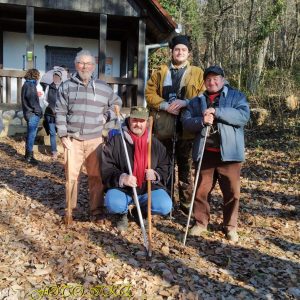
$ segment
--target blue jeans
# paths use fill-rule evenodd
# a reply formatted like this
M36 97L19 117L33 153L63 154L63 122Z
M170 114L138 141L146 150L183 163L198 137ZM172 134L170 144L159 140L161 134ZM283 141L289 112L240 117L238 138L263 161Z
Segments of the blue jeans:
M26 150L27 152L31 152L33 151L33 147L37 133L38 125L39 125L40 117L36 115L32 115L27 122L27 129L26 146Z
M129 195L117 189L109 189L106 193L104 202L107 209L109 213L114 214L123 214L127 213L129 205L134 203L133 198ZM153 215L157 214L158 215L167 215L171 210L172 206L172 202L170 197L165 190L159 189L151 192L152 199L151 204L151 210ZM142 212L147 212L147 206L148 194L137 195L138 197Z
M56 129L55 118L54 116L46 115L45 116L46 122L48 123L49 129L50 138L51 150L52 154L54 152L57 152L56 133Z

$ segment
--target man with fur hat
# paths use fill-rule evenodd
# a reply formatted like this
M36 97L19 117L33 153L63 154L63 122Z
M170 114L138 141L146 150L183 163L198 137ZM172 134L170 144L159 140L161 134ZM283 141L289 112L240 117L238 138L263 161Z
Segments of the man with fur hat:
M117 228L121 231L127 230L128 226L127 214L129 205L134 203L132 193L132 187L136 188L142 212L147 213L147 202L148 198L147 191L147 180L152 180L152 204L151 209L153 214L161 215L165 215L169 213L172 206L172 202L165 189L166 182L169 172L170 162L165 148L155 137L152 139L151 152L151 169L147 167L148 147L148 135L147 122L149 113L147 108L137 106L131 108L130 116L126 119L122 127L130 161L134 175L129 175L129 172L122 142L121 135L113 135L103 148L101 169L104 186L107 188L105 198L105 205L108 212L112 214L119 214L120 218L117 224Z
M171 158L173 151L173 142L174 136L173 131L177 129L177 140L175 146L175 156L178 168L178 184L180 207L183 212L188 213L193 186L192 171L191 169L192 165L191 153L192 149L192 136L186 132L182 130L179 116L183 108L187 106L189 100L204 91L203 76L203 72L201 68L190 65L188 59L190 55L191 48L191 44L188 36L182 35L174 37L169 44L171 53L171 60L169 65L162 65L151 77L147 83L145 94L148 106L152 111L154 115L154 132L166 147ZM169 189L171 189L171 180L169 180ZM171 130L167 130L170 126Z

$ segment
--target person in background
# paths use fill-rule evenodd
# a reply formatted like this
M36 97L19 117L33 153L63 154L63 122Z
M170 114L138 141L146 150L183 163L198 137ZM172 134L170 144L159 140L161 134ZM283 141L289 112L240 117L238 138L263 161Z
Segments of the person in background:
M171 60L169 65L162 65L158 71L154 72L150 79L148 80L145 92L148 107L153 111L159 114L161 110L172 116L177 117L177 139L175 147L175 156L178 169L178 184L180 207L184 213L188 213L193 186L191 152L192 154L192 143L193 137L182 130L182 125L180 122L180 114L183 108L187 106L189 100L204 91L203 76L203 72L201 68L195 66L191 66L188 60L192 49L189 37L184 35L174 36L169 45L171 50ZM172 157L173 147L173 132L171 137L160 140L166 146L169 156ZM160 118L165 125L167 125L167 119L163 114ZM156 119L154 119L154 134L158 134L155 131L156 123ZM169 191L171 188L171 180L170 179L168 185ZM164 131L164 126L160 129Z
M55 109L56 103L58 96L58 89L61 83L62 79L62 73L59 71L55 71L53 74L53 81L50 85L46 87L45 96L46 94L45 98L48 104L48 106L46 107L44 115L46 128L48 129L50 137L51 150L51 154L53 159L57 159L58 156L56 138L56 130L55 113Z
M67 78L70 79L71 78L71 74L69 68L65 65L60 65L60 67L64 69L67 73Z
M98 80L94 80L92 76L96 66L95 58L88 50L81 50L77 55L75 59L75 67L76 71L69 80L64 81L59 88L58 98L56 104L56 125L58 135L61 139L62 144L65 150L65 171L67 179L70 175L71 186L66 186L66 188L71 190L71 201L73 210L77 205L78 187L78 183L81 170L86 171L88 176L89 198L91 221L102 224L104 220L103 193L103 186L100 171L100 149L102 142L102 132L104 124L115 117L114 106L122 107L122 101L105 82ZM67 164L69 158L71 167L68 171Z
M37 86L40 75L39 71L36 69L28 69L24 77L25 81L22 87L21 93L21 97L23 113L25 119L27 123L27 133L25 151L25 161L31 164L37 164L37 160L34 157L33 151L33 147L36 137L39 123L41 118L43 114L42 109L39 102L39 96L37 90Z
M240 172L242 163L245 159L244 142L244 127L248 121L250 116L250 109L245 95L241 92L225 84L224 71L221 67L215 65L208 68L204 71L204 80L206 91L201 95L191 100L182 115L182 122L185 129L196 134L193 146L193 161L199 162L200 151L204 148L204 153L200 171L200 176L195 197L194 212L195 224L190 231L191 235L198 236L207 229L210 218L210 213L209 196L217 180L223 195L223 230L227 238L232 241L237 242L238 240L237 226L240 191ZM203 130L207 129L209 125L209 134L204 145L204 134Z
M102 153L102 164L101 168L103 183L107 189L105 199L105 205L109 213L114 214L119 214L120 217L116 227L121 231L126 231L128 227L128 221L127 214L129 205L134 203L132 196L132 187L136 187L142 213L146 214L148 197L147 190L147 180L152 180L152 204L151 209L153 214L164 215L168 214L171 210L172 206L172 202L166 190L166 181L169 173L170 163L165 147L154 137L151 146L151 168L148 168L148 144L149 136L147 125L149 114L148 110L143 107L135 106L131 108L130 116L125 121L122 128L130 162L134 174L130 176L128 168L121 136L120 134L115 135L104 145Z

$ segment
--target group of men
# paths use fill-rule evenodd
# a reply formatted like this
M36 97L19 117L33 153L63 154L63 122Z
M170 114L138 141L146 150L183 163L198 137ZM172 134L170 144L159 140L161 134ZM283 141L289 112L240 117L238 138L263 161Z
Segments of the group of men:
M191 49L190 39L183 35L174 37L170 43L171 60L169 65L164 65L150 77L147 83L145 94L148 107L132 107L130 114L124 121L120 129L123 134L112 134L104 144L102 134L104 125L115 118L115 106L122 106L121 100L105 82L93 79L92 75L95 69L95 58L87 51L83 50L77 54L75 61L76 73L68 80L61 84L56 109L56 118L57 132L65 149L65 165L66 175L69 179L66 188L71 193L72 209L76 208L79 175L83 167L86 171L88 178L91 217L94 222L103 223L105 208L108 213L120 215L117 225L119 230L126 230L128 226L128 208L133 202L132 189L136 189L142 213L147 213L147 181L151 181L151 210L153 214L168 215L172 209L172 201L170 195L171 169L171 157L174 153L178 169L178 184L180 208L185 214L189 209L192 191L196 188L194 211L195 224L190 230L191 235L199 236L207 230L210 213L209 199L212 190L218 180L223 196L223 229L227 238L232 241L238 241L237 225L240 189L240 174L241 164L244 160L244 134L243 129L249 118L249 106L244 94L228 85L222 68L218 66L210 66L203 72L201 68L191 66L188 60ZM154 117L154 135L151 146L151 153L148 153L149 132L148 127L149 114L160 117L162 122L168 118L172 120L176 134L162 138L159 133L164 130L164 125L160 130L155 131L157 119ZM204 152L198 185L194 187L192 172L192 162L198 163L201 148ZM127 150L132 172L128 169L128 162L125 156L124 145ZM204 137L204 129L209 131L208 138ZM148 155L151 155L151 166L148 166ZM68 159L72 164L66 164Z

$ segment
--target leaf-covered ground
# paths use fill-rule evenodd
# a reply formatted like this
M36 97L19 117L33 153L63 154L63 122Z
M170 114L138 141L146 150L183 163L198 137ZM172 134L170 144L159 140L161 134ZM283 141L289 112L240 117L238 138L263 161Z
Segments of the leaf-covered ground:
M199 238L189 237L185 248L180 241L187 218L179 212L175 212L173 220L158 217L154 219L152 260L146 259L139 226L132 220L128 233L120 234L114 227L114 219L109 217L105 225L97 226L89 221L86 177L82 178L78 210L74 216L75 222L71 228L66 229L63 222L65 192L62 158L53 163L50 157L40 153L35 156L40 162L37 167L30 167L23 162L24 140L6 138L0 139L0 299L157 299L300 299L300 243L299 202L299 139L295 133L290 131L281 133L274 130L257 132L253 131L247 132L247 161L243 167L239 225L240 240L236 244L227 241L221 231L222 211L220 192L216 190L213 194L211 224L208 233Z

